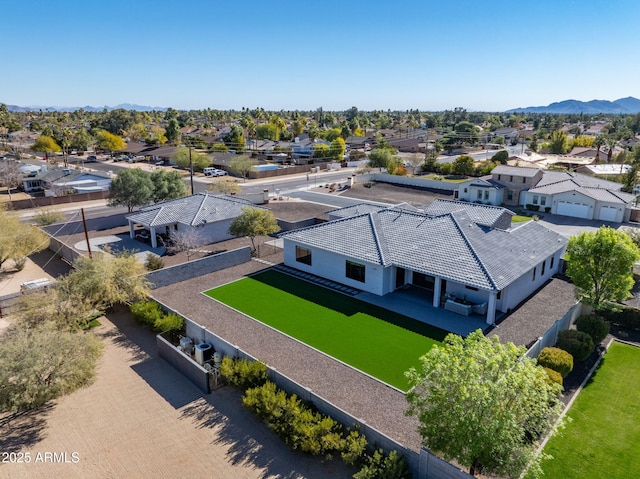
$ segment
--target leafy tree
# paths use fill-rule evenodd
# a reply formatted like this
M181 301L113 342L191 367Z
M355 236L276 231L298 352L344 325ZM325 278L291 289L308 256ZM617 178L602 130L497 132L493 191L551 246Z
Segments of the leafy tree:
M214 152L226 152L230 149L223 143L215 143L211 146L210 150Z
M45 135L40 135L36 140L34 144L31 148L33 151L42 152L48 157L50 153L58 152L62 151L61 147L56 143L54 139L49 136Z
M207 186L207 190L216 194L236 194L241 192L241 188L238 184L236 180L230 178L224 177L212 183Z
M531 463L531 473L540 473L539 462L541 458L536 451L538 440L551 429L561 410L559 399L560 386L548 384L546 371L535 364L535 360L525 357L525 349L511 343L501 344L498 337L486 338L479 329L465 339L450 333L441 346L435 346L421 358L422 371L412 369L406 373L411 387L406 397L410 405L407 414L416 415L420 421L419 430L424 445L441 454L448 460L455 460L470 469L470 474L483 473L516 478Z
M241 177L246 180L248 174L255 165L257 165L257 160L253 159L248 155L238 155L232 159L229 165L229 169L233 174Z
M314 145L313 149L312 156L313 159L317 159L326 160L330 158L330 155L329 146L323 143L319 143Z
M474 171L474 162L473 158L467 155L461 155L454 161L453 166L453 170L454 174L459 175L472 175Z
M147 144L158 145L156 144L162 145L167 142L167 138L165 134L165 129L158 125L153 125L150 129L150 134L145 140Z
M79 151L87 151L94 141L94 139L85 128L79 128L71 137L70 148Z
M152 200L156 202L173 199L185 196L186 192L186 187L181 175L178 171L159 170L151 173L150 177L153 184L153 195Z
M32 328L12 328L5 332L0 343L0 385L0 412L32 410L61 395L66 394L91 383L95 376L95 367L102 350L102 344L93 334L77 334L66 331L60 331L48 324Z
M395 164L395 159L392 151L386 148L381 149L377 148L373 149L369 152L369 165L373 168L388 169Z
M181 135L180 126L177 119L171 118L168 122L165 131L165 135L169 143L174 145L178 143Z
M341 137L342 130L338 128L330 128L332 129L325 130L322 136L326 141L331 142L336 139L340 137Z
M71 298L83 298L91 304L94 309L102 311L116 304L125 304L145 299L149 294L149 284L144 277L145 270L144 265L131 254L120 254L113 256L109 254L97 254L92 257L80 257L74 264L74 270L57 280L54 289L58 291L62 297Z
M126 148L126 144L123 139L119 136L103 130L96 134L96 148L112 152L122 150Z
M536 134L534 133L529 144L529 150L534 151L532 152L537 152L538 148L538 139Z
M494 162L498 162L503 165L507 164L509 158L509 154L507 150L500 150L500 151L493 155L491 159Z
M467 121L463 121L455 125L455 131L461 141L466 142L470 144L475 144L478 139L478 131L475 125Z
M632 270L633 266L640 258L640 250L625 232L616 230L606 226L602 226L595 232L586 232L570 237L564 258L568 261L567 274L575 283L577 297L597 310L613 307L612 302L619 302L626 298L634 284Z
M47 249L49 242L47 235L37 228L28 224L22 223L19 218L5 212L0 209L0 268L8 259L18 260L28 255Z
M281 231L276 219L271 211L266 209L250 207L244 207L241 214L233 220L229 228L229 234L236 236L245 236L250 238L253 251L256 252L255 239L256 236L267 236Z
M197 151L186 147L179 147L173 155L173 159L180 168L188 169L193 164L194 169L200 170L211 165L211 159L205 154Z
M223 137L223 141L230 149L234 149L237 153L243 152L246 146L245 137L244 139L242 128L236 125L232 125L230 131Z
M340 137L332 141L329 148L329 152L330 156L333 161L341 162L344 158L344 154L346 150L346 145L344 139Z
M109 206L127 206L129 212L132 212L135 207L143 206L149 204L152 200L154 193L154 185L149 174L138 168L121 170L116 177L112 179L110 187Z
M550 149L551 153L556 154L562 155L568 151L569 145L567 136L566 132L561 130L557 130L552 133L550 140Z
M131 127L127 130L125 135L129 138L130 141L141 141L146 139L149 135L149 131L144 123L135 123L131 125Z
M255 130L256 138L263 140L276 140L278 136L277 128L274 124L270 123L264 123L266 124L256 125Z

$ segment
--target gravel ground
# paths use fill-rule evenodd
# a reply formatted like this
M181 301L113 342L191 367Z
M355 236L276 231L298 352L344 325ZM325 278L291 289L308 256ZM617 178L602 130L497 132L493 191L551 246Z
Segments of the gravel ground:
M395 204L405 202L419 208L423 208L439 198L449 199L453 199L452 195L434 192L427 190L383 183L373 183L372 188L367 188L362 184L356 183L353 187L340 194L342 196L386 203Z
M403 394L367 376L264 325L204 296L200 292L229 282L251 273L264 269L268 266L255 260L238 266L183 282L153 290L154 297L249 353L338 406L409 448L417 451L420 446L420 438L417 432L418 421L413 417L404 417L407 404Z

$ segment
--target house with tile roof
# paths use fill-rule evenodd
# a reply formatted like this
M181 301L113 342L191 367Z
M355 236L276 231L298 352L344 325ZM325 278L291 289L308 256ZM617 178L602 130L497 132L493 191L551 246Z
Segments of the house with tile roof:
M583 174L564 171L543 170L538 168L497 165L489 176L470 180L461 184L456 193L458 199L473 202L495 205L518 205L536 209L543 212L586 219L619 222L628 221L636 196L622 191L622 184Z
M497 312L507 312L514 309L558 271L567 241L564 237L533 221L511 225L509 212L503 208L452 201L438 201L430 205L425 213L390 208L367 212L288 232L282 234L285 265L380 296L392 294L399 288L415 287L429 306L448 309L463 314L483 314L488 325L495 322Z
M23 178L23 187L25 192L44 191L46 196L60 196L72 194L109 190L112 178L108 173L97 171L89 171L77 170L69 168L54 168L48 170L42 166L41 169L35 176L27 176Z
M249 206L259 208L250 201L230 195L211 195L204 193L197 194L142 207L139 212L127 216L131 238L135 238L135 225L141 225L150 232L152 247L157 247L157 234L163 234L169 237L177 232L193 233L202 244L209 244L233 238L228 232L231 222L242 213L242 209Z

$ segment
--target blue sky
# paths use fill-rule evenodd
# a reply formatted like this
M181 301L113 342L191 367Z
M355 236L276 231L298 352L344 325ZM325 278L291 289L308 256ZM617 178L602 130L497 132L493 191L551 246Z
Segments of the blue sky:
M17 105L98 106L128 103L184 109L262 107L268 110L317 109L344 110L356 105L360 110L416 108L433 111L463 107L469 110L497 111L564 100L616 99L628 96L640 97L640 67L637 35L640 4L637 0L539 0L530 2L463 0L441 2L397 0L384 2L353 0L224 2L220 1L112 0L106 3L92 0L15 0L2 6L0 102Z

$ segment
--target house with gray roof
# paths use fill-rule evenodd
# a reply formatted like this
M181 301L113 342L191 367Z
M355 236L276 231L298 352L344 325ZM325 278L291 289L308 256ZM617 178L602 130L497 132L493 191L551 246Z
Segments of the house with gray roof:
M25 192L44 191L46 196L60 196L72 194L93 192L98 191L105 191L110 188L111 180L111 175L98 171L88 171L76 170L69 168L55 168L48 170L42 166L41 169L35 176L28 176L23 179L23 185Z
M178 232L186 234L193 234L201 244L209 244L233 238L228 232L231 222L242 213L242 209L249 206L259 208L250 201L230 195L211 195L204 193L197 194L163 202L141 208L139 212L127 216L131 238L135 238L135 225L141 225L150 232L152 247L157 247L157 234L163 234L170 237Z
M560 171L544 170L537 168L498 165L491 171L491 177L485 177L461 183L456 193L457 198L466 201L494 205L518 205L548 213L587 219L617 222L629 221L636 196L622 191L622 184L579 173Z
M447 202L433 207L430 214L390 208L367 212L288 232L282 234L285 265L380 296L388 295L401 288L415 287L429 306L447 309L464 315L483 314L487 324L494 324L497 312L507 312L515 308L559 270L560 260L567 242L566 238L533 221L505 227L509 212L501 212L502 208L482 207L462 202Z

